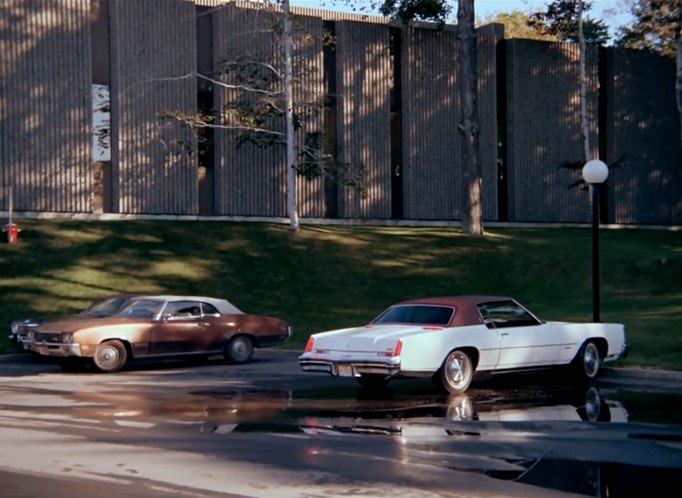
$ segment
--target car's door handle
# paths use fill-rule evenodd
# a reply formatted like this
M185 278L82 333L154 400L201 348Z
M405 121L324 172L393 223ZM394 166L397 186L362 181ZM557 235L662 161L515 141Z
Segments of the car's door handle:
M501 335L499 336L506 336L510 334L507 332L503 332L499 334Z

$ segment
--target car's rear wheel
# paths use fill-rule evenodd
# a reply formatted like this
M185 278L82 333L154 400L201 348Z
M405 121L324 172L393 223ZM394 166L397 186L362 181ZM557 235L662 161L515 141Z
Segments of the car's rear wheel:
M597 345L592 341L587 341L582 346L573 362L573 369L578 381L592 380L595 379L599 371L601 360Z
M241 364L250 361L253 354L254 346L252 341L249 337L242 335L237 335L230 339L224 349L224 357L227 362L233 364Z
M363 387L369 389L381 389L387 386L391 379L389 377L382 375L370 374L366 374L358 377L355 377L358 383Z
M440 388L444 389L448 392L454 394L459 394L465 392L473 379L474 369L470 356L464 351L460 350L454 350L448 354L439 371L434 377L434 383Z
M127 363L127 351L125 346L120 340L111 340L100 343L97 347L93 359L93 361L97 369L105 373L113 373L119 371Z

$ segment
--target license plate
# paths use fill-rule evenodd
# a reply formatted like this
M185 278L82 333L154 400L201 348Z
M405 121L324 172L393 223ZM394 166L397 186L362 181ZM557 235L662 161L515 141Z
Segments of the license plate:
M338 372L339 376L344 377L352 377L353 375L353 370L351 365L339 365L338 370Z

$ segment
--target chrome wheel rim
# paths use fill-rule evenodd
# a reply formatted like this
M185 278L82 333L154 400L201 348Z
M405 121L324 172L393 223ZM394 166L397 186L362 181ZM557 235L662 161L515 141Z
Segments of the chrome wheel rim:
M232 354L235 359L239 361L242 361L248 357L249 352L249 348L247 344L245 339L240 338L236 339L232 345Z
M583 355L583 362L585 373L588 377L592 378L595 377L598 372L599 368L599 362L600 362L598 350L594 343L588 343L585 348Z
M120 359L120 355L117 349L111 346L107 346L101 348L97 353L98 364L105 368L110 368L115 367L118 363Z
M599 417L601 409L601 398L597 389L592 387L586 392L585 402L584 406L587 420L592 421L596 421Z
M468 383L469 378L471 371L470 363L468 357L464 353L457 351L451 354L445 367L447 378L449 382L455 389L459 389L465 387Z
M450 399L446 415L447 420L457 421L473 419L474 413L474 408L471 399L467 396L458 396Z

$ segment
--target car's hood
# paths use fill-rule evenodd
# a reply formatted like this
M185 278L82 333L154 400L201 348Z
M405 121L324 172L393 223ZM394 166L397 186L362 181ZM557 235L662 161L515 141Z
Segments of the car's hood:
M58 321L87 319L100 318L107 316L105 315L94 315L79 314L75 315L69 315L58 317L51 316L45 317L32 318L20 319L13 321L13 324L34 327L47 322L53 322Z
M69 317L61 319L51 319L40 324L36 329L39 332L74 332L79 330L97 326L98 327L112 325L130 324L141 321L138 319L120 317L102 317L98 318L79 316L74 317Z

